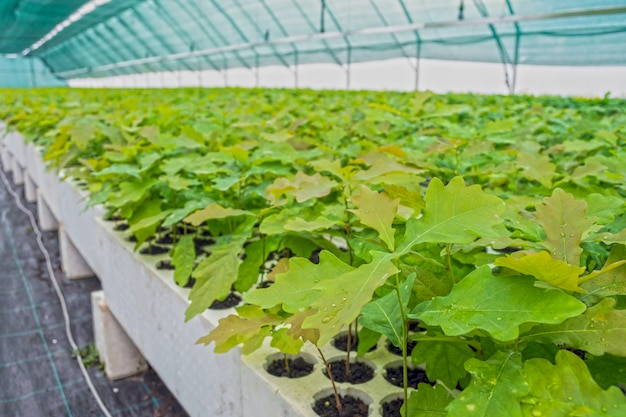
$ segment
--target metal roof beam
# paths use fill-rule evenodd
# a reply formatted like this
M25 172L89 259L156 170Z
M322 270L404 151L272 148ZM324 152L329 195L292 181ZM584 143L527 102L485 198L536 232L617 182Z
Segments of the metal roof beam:
M193 46L194 42L189 35L170 15L164 8L160 0L154 0L155 5L156 3L158 13L160 18L172 27L179 37L189 43L191 51ZM218 67L206 55L203 60L208 63L213 69L218 70ZM180 6L180 2L178 0L174 0L176 5Z
M241 5L238 0L231 0L234 2L241 12L257 31L261 35L263 36L263 33L261 29L258 25L245 10ZM273 44L269 46L273 51L275 56L280 60L285 67L289 68L289 63L281 55L276 49ZM255 49L255 55L257 52Z
M492 34L497 46L502 62L504 68L505 82L510 93L514 93L514 88L511 82L511 78L507 64L513 65L513 71L516 71L515 65L514 65L509 56L505 46L502 41L494 25L490 23L487 25L489 29ZM473 0L474 5L480 14L485 18L489 16L488 11L482 0Z
M309 17L298 3L298 0L291 0L292 3L300 13L305 20L306 20L310 27L313 32L317 30L315 26ZM332 59L338 65L342 65L342 62L333 51L333 49L329 47L328 43L324 40L320 41L323 43Z
M215 40L213 36L207 31L202 23L198 19L194 13L189 10L185 4L180 2L178 3L188 16L197 24L200 29L214 45L219 45ZM225 37L217 30L213 24L210 19L205 19L206 25L210 27L213 32L221 39L224 44L227 44ZM242 63L245 68L250 68L247 62L236 52L234 54L238 60L238 61ZM189 5L194 8L194 9L198 15L202 14L195 2L191 1ZM225 54L222 54L222 58L226 60Z
M602 7L582 10L578 9L546 13L519 15L511 15L464 20L458 20L438 22L426 22L384 27L378 27L340 32L333 32L317 33L279 38L267 41L237 44L214 48L165 56L147 58L115 63L104 65L90 70L97 72L109 71L113 69L151 63L162 63L187 58L193 56L200 56L251 49L272 44L305 43L303 42L317 41L363 35L384 34L449 27L468 27L492 24L502 24L518 22L590 16L605 15L626 14L626 5L617 7ZM89 69L81 68L57 73L61 77L66 78L87 73Z

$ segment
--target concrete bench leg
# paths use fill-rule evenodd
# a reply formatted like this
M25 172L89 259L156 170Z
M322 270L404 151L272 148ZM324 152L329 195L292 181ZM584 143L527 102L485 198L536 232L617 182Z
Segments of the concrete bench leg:
M24 183L25 189L24 187L25 197L26 201L30 203L36 202L37 198L37 191L36 186L32 178L28 173L29 172L25 172L24 177Z
M66 276L71 279L83 278L96 275L94 273L65 231L62 224L58 229L60 246L61 264L63 270Z
M36 193L37 209L38 218L39 222L39 226L42 231L53 231L58 229L58 222L51 210L48 204L39 190L38 189Z
M24 183L24 170L17 160L17 158L13 158L13 169L12 167L13 175L13 181L15 185L20 185Z
M107 305L103 291L96 291L91 294L94 329L95 344L100 356L100 362L104 363L106 376L112 380L124 378L147 370L147 363L141 354L112 314Z
M2 164L2 169L6 172L10 172L13 168L13 158L11 154L8 150L6 146L1 147L1 151L0 155Z

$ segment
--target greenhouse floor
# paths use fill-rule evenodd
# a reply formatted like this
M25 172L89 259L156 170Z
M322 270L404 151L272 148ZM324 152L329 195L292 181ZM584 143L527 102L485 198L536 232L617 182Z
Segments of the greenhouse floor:
M100 408L81 371L66 333L64 316L47 268L45 257L39 246L28 216L20 210L4 182L0 180L0 416L59 417L107 416ZM186 413L151 368L142 375L111 382L91 359L87 364L90 377L110 415L129 417L187 417ZM69 281L61 270L57 232L44 232L42 238L68 309L71 322L71 331L77 346L81 349L93 344L93 330L90 292L101 289L97 277ZM11 184L24 203L23 187ZM36 213L36 205L23 203L31 212Z

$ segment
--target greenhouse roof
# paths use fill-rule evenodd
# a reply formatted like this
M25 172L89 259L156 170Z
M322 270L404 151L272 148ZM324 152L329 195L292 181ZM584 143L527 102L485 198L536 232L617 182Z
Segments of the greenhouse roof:
M626 2L622 0L331 0L234 0L226 2L214 0L6 0L0 3L0 53L41 57L56 75L65 78L109 76L154 71L247 68L269 65L293 66L304 63L328 62L346 66L351 63L390 58L424 58L494 62L514 66L518 64L569 65L626 65Z

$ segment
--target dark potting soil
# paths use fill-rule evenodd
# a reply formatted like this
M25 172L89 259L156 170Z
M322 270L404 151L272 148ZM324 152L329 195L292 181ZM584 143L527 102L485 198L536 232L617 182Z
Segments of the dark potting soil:
M319 260L320 260L319 256L321 251L322 251L322 248L317 248L319 249L314 250L310 256L309 259L312 263L317 264L319 264Z
M409 321L409 327L408 325L409 331L416 332L423 330L419 327L419 326L421 322L420 320L413 320Z
M340 383L347 382L353 384L358 384L366 382L374 378L374 368L363 362L350 362L349 374L346 373L345 359L340 359L329 362L330 368L335 381ZM324 368L324 375L329 376Z
M215 300L208 309L219 310L226 309L237 306L241 301L241 297L235 293L231 292L224 300Z
M160 237L155 241L158 244L172 244L175 242L171 233L167 233Z
M274 283L273 281L265 280L261 282L257 285L257 288L269 288Z
M173 270L176 268L172 265L170 260L161 260L156 263L156 268L160 270Z
M123 220L123 219L121 216L113 214L113 215L108 216L103 219L106 221L115 222Z
M586 352L582 350L573 348L569 346L564 346L563 348L573 353L579 357L580 359L585 360L586 358Z
M298 357L294 359L286 359L290 369L286 369L285 360L281 358L276 359L269 363L267 367L267 372L277 377L298 378L309 375L313 372L314 365L305 361L302 357Z
M402 356L402 350L394 345L390 342L388 340L387 345L387 347L388 351L395 355L400 356ZM408 350L407 355L411 355L413 348L417 345L417 341L410 341L407 346Z
M187 282L183 287L186 288L192 288L194 285L197 279L190 277Z
M170 248L163 246L153 245L149 245L144 248L140 250L140 253L144 255L158 255L170 252Z
M382 407L383 417L401 417L401 413L400 411L404 401L402 398L400 398L393 400L382 403Z
M332 341L333 346L339 350L347 352L348 348L348 333L341 335L334 338ZM351 342L350 351L357 351L358 345L358 337L353 335L351 338ZM377 346L375 345L368 351L370 352L376 350Z
M344 396L340 396L340 401L342 405L341 412L337 409L334 394L319 399L313 404L313 409L320 417L367 417L369 414L369 406L359 399L348 395Z
M119 223L115 225L113 229L116 231L124 231L128 229L130 227L128 223L124 222L123 223Z
M194 240L195 245L198 246L206 246L215 244L215 240L211 238L207 237L195 237Z
M408 386L416 389L420 382L429 384L434 385L435 383L430 381L427 377L425 371L421 369L417 368L408 368ZM386 368L386 372L384 376L387 381L393 385L399 387L403 387L403 366L398 366L396 367L392 367Z

